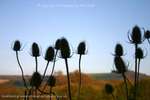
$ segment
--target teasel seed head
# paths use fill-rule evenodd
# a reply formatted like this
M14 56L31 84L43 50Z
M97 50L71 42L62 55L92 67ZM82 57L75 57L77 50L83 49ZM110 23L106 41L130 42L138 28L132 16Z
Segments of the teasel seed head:
M83 41L81 42L80 42L77 49L77 53L81 55L84 55L86 50L86 45L84 41Z
M138 26L134 26L136 27L133 27L132 32L130 36L131 36L129 39L131 43L136 44L141 44L142 42L142 37L140 28ZM128 37L129 37L129 36L128 35ZM131 39L130 40L130 38L131 38Z
M34 42L32 45L32 56L35 57L39 57L40 56L40 52L38 44Z
M70 58L71 52L69 45L69 44L66 38L61 38L60 47L60 49L61 57L65 59L68 58Z
M114 61L114 63L118 73L125 73L127 70L127 68L122 58L117 56L115 56Z
M105 90L107 94L112 94L114 90L113 86L112 85L107 83L106 85L105 83Z
M56 78L53 76L49 76L48 81L47 81L49 86L54 87L56 83Z
M58 50L60 49L60 44L61 40L59 39L57 39L55 43L55 49Z
M50 46L50 47L47 48L45 55L45 60L49 61L53 61L55 53L55 52L54 48Z
M146 39L150 39L150 31L148 29L145 33L144 31L144 38Z
M19 40L16 40L13 45L13 50L16 51L20 51L21 47L21 44Z
M144 58L143 51L141 48L137 48L136 52L136 56L135 54L136 58L141 59L143 59Z
M34 72L32 76L30 81L30 85L37 88L41 85L42 80L41 76L39 72Z
M123 49L122 45L118 43L115 48L115 56L123 56Z

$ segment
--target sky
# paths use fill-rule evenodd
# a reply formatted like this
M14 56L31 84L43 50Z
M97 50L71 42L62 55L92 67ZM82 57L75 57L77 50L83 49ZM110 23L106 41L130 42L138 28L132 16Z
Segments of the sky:
M31 55L31 46L34 41L40 45L41 55L38 59L39 65L38 71L42 74L46 66L46 62L44 59L44 55L46 50L48 46L54 46L55 42L58 38L64 37L67 38L70 44L73 55L69 60L69 67L70 73L78 68L78 56L75 52L78 45L80 41L86 41L88 52L87 54L83 56L81 66L82 72L87 73L105 73L110 72L114 69L113 58L114 48L117 43L121 43L123 46L125 54L123 57L124 61L129 64L128 68L133 71L134 67L134 46L128 42L127 33L131 31L134 26L137 25L141 28L150 29L150 17L149 8L150 0L0 0L0 74L4 75L8 74L11 75L21 74L19 67L16 60L15 53L12 49L12 45L15 40L20 40L23 46L22 51L19 52L19 55L22 65L25 74L32 74L35 69L35 63L34 59ZM150 53L149 55L150 45L146 41L140 46L146 51L148 51L148 55L141 63L140 72L150 75ZM65 64L63 59L58 58L56 64L55 72L60 70L66 73ZM52 66L51 62L47 73L50 73Z

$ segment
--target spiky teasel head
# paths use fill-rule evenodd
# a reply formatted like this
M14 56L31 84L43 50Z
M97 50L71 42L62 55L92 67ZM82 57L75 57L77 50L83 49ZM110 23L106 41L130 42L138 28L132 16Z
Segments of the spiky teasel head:
M56 78L53 76L49 76L48 81L47 81L49 86L54 87L56 83Z
M144 38L146 39L150 39L150 31L148 29L145 33L144 31Z
M34 87L38 88L41 84L42 79L41 76L39 72L34 72L31 78L30 83L31 86Z
M47 48L45 55L45 61L46 59L49 63L49 61L53 61L55 53L54 48L50 46L50 47Z
M114 61L114 63L118 73L125 73L127 70L127 68L122 58L120 57L115 56Z
M128 35L129 41L133 44L141 44L143 40L142 41L142 36L140 28L138 26L134 26L136 27L133 27L132 32L130 35L129 37Z
M13 47L12 47L14 51L20 51L21 47L21 44L19 40L15 40L14 44L13 42Z
M55 43L55 49L57 50L61 49L60 48L61 39L57 39Z
M66 38L62 37L64 38L61 38L60 45L60 49L61 57L65 59L68 58L70 58L71 52L69 45L69 44Z
M115 56L123 56L123 49L122 45L118 43L117 45L116 43L115 52Z
M136 58L141 59L145 58L146 54L144 57L143 50L141 48L137 48L136 52L136 56L135 54Z
M86 44L83 40L82 42L80 42L77 48L77 53L80 55L84 55L86 52Z
M32 50L32 56L35 57L39 57L40 56L40 52L38 44L34 42L32 45L31 52Z
M107 94L112 94L114 90L113 86L112 85L107 83L106 85L105 83L105 90Z

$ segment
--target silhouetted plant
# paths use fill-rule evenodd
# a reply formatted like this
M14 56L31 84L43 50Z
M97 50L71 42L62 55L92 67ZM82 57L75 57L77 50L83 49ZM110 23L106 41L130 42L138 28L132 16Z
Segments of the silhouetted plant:
M32 99L37 99L37 92L39 91L40 92L45 94L49 94L51 100L51 94L55 94L54 95L56 94L52 92L52 87L54 87L56 82L56 80L54 76L53 75L56 59L58 51L60 50L60 57L65 60L66 70L67 74L68 90L68 94L69 100L72 100L71 92L70 81L69 71L68 60L71 56L71 51L69 45L69 44L66 38L60 38L62 39L57 39L57 40L54 47L51 47L51 46L47 48L44 59L48 62L47 63L42 77L38 71L38 58L40 55L40 50L38 44L34 42L31 47L31 56L35 58L35 71L32 76L30 80L30 84L28 84L32 87L28 89L28 87L25 80L23 70L19 60L18 53L21 49L21 44L19 40L17 40L14 42L13 49L16 53L17 62L18 62L20 68L22 73L22 77L24 82L24 86L29 90L27 91L25 91L25 96L27 95L27 98L25 97L24 100L29 100L29 96L31 95L35 95L36 97ZM48 66L50 61L53 61L53 65L51 73L49 77L45 86L48 85L50 87L50 91L49 93L44 91L39 88L41 86L42 82L44 79ZM86 46L85 42L81 42L78 47L78 51L77 52L79 55L79 63L80 77L79 84L81 88L81 56L85 54ZM55 52L56 49L56 54ZM79 87L79 89L80 92L80 89Z
M113 99L115 100L115 97L113 93L114 91L114 89L112 85L107 83L106 85L105 83L105 90L107 94L112 95Z
M24 72L20 62L18 53L21 49L21 44L19 40L16 40L13 45L13 49L16 53L16 55L17 61L21 71L23 81L24 85L25 89L26 87L25 94L25 98L23 99L26 99L26 95L28 90L28 87L24 76Z
M34 87L38 88L40 85L42 80L41 76L39 72L34 72L31 78L30 83L31 86Z
M70 100L72 100L71 93L70 81L69 72L68 60L67 59L71 57L71 51L69 45L69 44L66 38L61 38L60 47L60 51L61 59L62 57L65 61L66 67L67 77L68 85L69 99Z
M86 52L86 45L84 41L82 42L80 42L77 49L77 54L79 54L79 83L78 96L77 95L78 100L80 100L80 96L81 82L81 60L82 54L83 56Z
M125 75L125 73L127 70L127 68L121 56L123 55L123 48L121 44L117 44L115 48L115 52L114 57L115 55L114 62L115 66L117 70L117 73L121 74L124 80L126 92L126 96L127 100L128 100L128 96L129 98L128 93L127 79Z
M114 56L123 56L123 49L122 45L118 43L117 45L116 43L115 52Z
M50 47L47 48L45 55L45 59L47 62L46 68L45 68L42 80L44 79L48 66L50 61L53 61L55 53L54 48L50 46Z
M125 75L125 73L127 70L127 68L122 58L120 57L115 56L114 61L117 71L117 73L120 73L123 77L125 85L126 92L126 96L127 100L129 100L128 88L127 83L127 79Z
M58 52L60 49L60 44L61 40L59 39L57 39L54 47L55 48L54 53L56 49L56 53L54 55L53 65L52 70L50 74L50 76L52 76L54 71L56 59ZM47 83L46 83L43 88L43 92L44 91L47 85Z
M34 58L35 56L36 69L36 73L38 70L38 64L37 57L41 56L40 55L40 52L38 44L34 42L32 45L31 52L32 50L32 54L31 54Z
M149 41L150 37L150 31L148 30L146 31L144 31L144 38L147 39L147 40L150 45L150 39Z
M130 42L131 43L135 45L135 54L136 56L137 47L138 49L138 44L141 44L142 43L144 39L142 39L142 36L140 28L138 26L134 26L136 27L133 27L132 32L129 37L129 35L128 34L128 38ZM135 89L134 94L135 100L136 100L136 96L137 84L137 70L138 72L137 65L137 59L135 55L135 76L134 81L135 79L134 83Z
M48 86L50 86L50 92L49 90L50 96L50 100L51 100L52 88L55 86L56 82L56 78L53 76L49 76L47 83L48 83Z
M59 39L57 39L55 45L55 47L54 47L56 51L55 56L54 54L54 59L53 66L50 76L52 76L54 71L56 59L58 52L59 49L60 51L60 44L61 40Z
M16 53L16 55L17 61L21 71L22 75L22 77L24 85L25 88L28 89L25 78L24 77L24 72L20 62L18 53L21 49L21 44L19 40L17 40L14 42L13 49Z
M139 80L139 75L140 65L141 59L144 59L145 57L143 53L143 50L141 48L137 48L136 55L135 55L138 60L138 70L137 74L138 72L137 79L137 86L138 88Z

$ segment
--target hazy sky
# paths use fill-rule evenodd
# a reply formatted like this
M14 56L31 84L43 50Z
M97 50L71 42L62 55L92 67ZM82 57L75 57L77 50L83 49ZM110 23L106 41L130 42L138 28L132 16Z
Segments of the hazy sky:
M12 51L11 46L12 42L17 39L21 41L24 47L20 54L21 63L22 63L25 74L31 74L35 70L35 66L34 59L30 56L30 52L31 46L33 42L37 42L40 46L43 56L39 57L39 70L42 74L45 67L46 62L43 58L46 48L51 45L54 45L56 39L64 36L69 40L72 50L75 51L77 46L80 41L85 40L87 44L88 48L88 54L83 57L82 62L82 72L94 73L92 72L99 73L110 72L113 68L113 56L110 54L114 52L115 43L119 43L123 44L126 55L123 57L128 64L129 61L129 69L134 69L134 49L133 45L128 43L127 34L128 30L132 31L131 30L133 26L137 25L142 28L150 29L150 16L149 9L150 0L0 0L0 74L20 74L20 70L17 64L15 56L15 52ZM142 61L141 66L141 72L145 73L150 75L150 44L149 46L146 40L141 46L149 52L148 56ZM74 54L72 58L69 61L69 68L71 72L78 68L78 55ZM64 61L59 58L56 63L56 71L61 70L65 72L65 68ZM52 64L50 64L48 71L50 71Z

